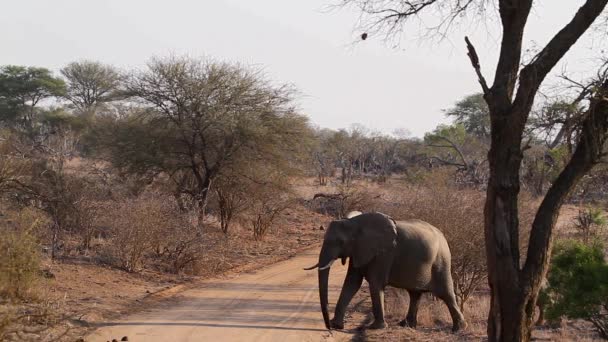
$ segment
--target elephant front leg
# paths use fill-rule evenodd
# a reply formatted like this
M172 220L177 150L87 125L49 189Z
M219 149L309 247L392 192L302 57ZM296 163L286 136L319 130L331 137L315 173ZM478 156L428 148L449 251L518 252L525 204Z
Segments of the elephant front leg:
M372 307L374 318L374 322L367 328L372 329L382 329L386 327L386 323L384 317L384 286L377 282L368 280L369 284L371 297L372 301Z
M363 280L363 275L349 264L349 268L346 276L344 282L335 311L334 318L330 322L332 328L337 329L344 329L344 318L348 304L349 304L353 297L360 288Z

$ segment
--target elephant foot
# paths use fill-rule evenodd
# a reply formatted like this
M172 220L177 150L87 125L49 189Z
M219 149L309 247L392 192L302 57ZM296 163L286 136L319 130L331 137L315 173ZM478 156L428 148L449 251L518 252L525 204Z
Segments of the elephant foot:
M387 326L385 322L383 321L374 321L369 327L368 325L368 329L373 329L371 330L380 329L385 329Z
M330 325L332 329L340 330L344 329L344 324L342 320L338 320L335 318L331 320L330 321Z
M405 319L401 321L400 320L399 325L402 327L408 327L414 329L416 328L417 324L417 323L407 319Z
M465 322L467 321L461 320L454 323L452 328L452 332L458 332L458 331L466 329L467 325L469 325Z

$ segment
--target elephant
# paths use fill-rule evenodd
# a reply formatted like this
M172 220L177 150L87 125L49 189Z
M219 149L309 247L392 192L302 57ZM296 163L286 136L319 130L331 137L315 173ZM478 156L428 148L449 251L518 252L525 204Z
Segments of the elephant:
M422 220L410 220L396 221L383 213L374 212L356 215L346 219L332 221L326 231L317 264L304 270L318 269L319 296L323 318L327 329L343 329L346 308L360 287L364 278L369 284L374 320L369 329L377 329L386 328L384 305L384 290L387 285L408 290L410 299L409 309L405 319L398 323L402 326L416 327L419 301L423 293L430 292L445 302L452 318L452 331L457 331L466 327L467 323L456 302L451 271L451 255L447 241L439 229ZM347 257L349 261L348 269L335 311L334 317L330 322L328 311L328 278L331 265L338 257L345 265Z

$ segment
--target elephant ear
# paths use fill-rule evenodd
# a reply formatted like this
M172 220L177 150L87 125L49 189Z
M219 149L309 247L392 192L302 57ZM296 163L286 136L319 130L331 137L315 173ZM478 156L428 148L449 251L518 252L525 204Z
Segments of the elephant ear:
M383 214L377 213L371 213L355 217L349 221L356 229L356 233L354 237L354 247L352 255L353 266L357 268L361 267L372 261L372 259L378 255L392 251L396 244L397 233L395 221L391 218Z

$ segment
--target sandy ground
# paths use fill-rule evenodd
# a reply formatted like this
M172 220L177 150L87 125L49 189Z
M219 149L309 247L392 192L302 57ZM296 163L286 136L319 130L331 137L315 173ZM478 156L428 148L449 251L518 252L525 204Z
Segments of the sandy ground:
M200 285L185 291L152 309L130 316L118 321L98 323L101 327L89 336L85 341L109 341L127 336L129 341L328 341L348 339L348 334L339 332L330 332L325 329L319 307L318 296L317 271L303 271L302 268L316 263L318 255L317 248L301 253L296 257L252 273L242 274L230 279L203 281ZM330 274L330 302L336 302L347 267L336 263Z

